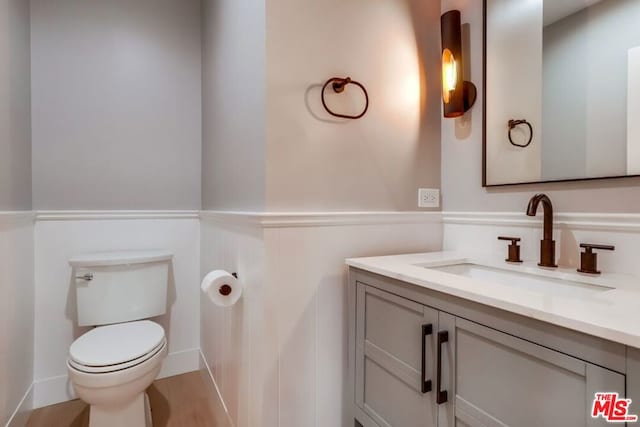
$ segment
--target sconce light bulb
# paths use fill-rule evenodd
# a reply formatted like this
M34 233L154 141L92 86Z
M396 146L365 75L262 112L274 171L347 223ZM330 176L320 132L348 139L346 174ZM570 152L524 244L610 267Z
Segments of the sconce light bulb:
M444 49L442 58L443 98L444 102L448 104L450 100L451 92L455 91L457 82L457 64L455 58L452 53L449 49Z

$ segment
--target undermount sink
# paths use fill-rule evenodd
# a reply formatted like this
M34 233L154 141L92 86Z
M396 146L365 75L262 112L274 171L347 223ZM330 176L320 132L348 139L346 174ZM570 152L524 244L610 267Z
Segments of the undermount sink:
M444 266L425 267L430 269L479 280L486 282L503 285L532 292L556 295L561 296L570 296L591 295L611 290L615 288L574 281L542 276L525 272L513 271L485 266L471 263L462 263Z

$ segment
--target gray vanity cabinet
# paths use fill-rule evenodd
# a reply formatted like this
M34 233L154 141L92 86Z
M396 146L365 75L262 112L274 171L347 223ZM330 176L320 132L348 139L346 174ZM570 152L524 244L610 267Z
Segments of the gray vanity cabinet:
M356 376L355 400L358 406L380 426L393 426L416 427L436 426L437 420L437 407L429 391L436 385L433 377L435 365L432 355L435 347L434 334L438 327L438 311L414 302L359 283L357 289Z
M441 407L439 426L461 426L477 427L510 426L526 427L557 426L578 427L607 425L603 419L592 419L589 414L595 392L614 391L625 396L625 376L581 360L458 317L449 315L449 320L439 326L449 331L449 350L451 354L447 359L447 376L456 380L444 383L450 388L451 401Z
M470 320L418 301L397 295L392 287L380 286L384 281L377 281L375 286L353 280L350 287L351 310L353 314L350 335L354 339L350 364L355 426L374 427L495 427L501 426L524 427L559 426L576 427L608 425L601 419L592 419L589 415L595 391L614 391L625 396L625 375ZM441 392L446 392L446 402L438 402L438 358L440 358Z

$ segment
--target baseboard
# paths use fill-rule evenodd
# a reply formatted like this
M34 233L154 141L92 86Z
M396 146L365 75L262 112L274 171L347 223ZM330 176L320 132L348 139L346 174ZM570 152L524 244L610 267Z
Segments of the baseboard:
M34 388L32 384L28 389L17 407L7 422L6 427L24 427L27 423L33 409L33 392Z
M67 375L52 377L35 381L33 385L33 406L35 409L64 402L75 399L76 397Z
M36 381L33 385L33 408L38 408L68 401L76 398L73 388L66 375ZM189 372L198 371L201 365L200 354L200 349L190 349L169 354L163 363L158 379L178 375Z
M200 350L199 355L201 367L201 370L205 372L208 377L215 392L218 401L216 405L213 405L214 408L220 408L219 412L223 412L223 414L215 413L216 421L218 421L218 425L222 426L235 427L235 425L229 412L216 381L210 368L204 356Z
M158 379L169 377L199 370L200 368L200 350L196 348L172 353L169 354L163 363Z

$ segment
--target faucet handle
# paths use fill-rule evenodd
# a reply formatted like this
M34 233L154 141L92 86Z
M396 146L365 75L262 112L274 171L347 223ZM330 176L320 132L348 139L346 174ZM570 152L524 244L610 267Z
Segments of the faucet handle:
M594 253L593 250L615 250L615 247L611 245L606 245L592 244L582 243L579 247L585 249L585 251L581 253L581 266L577 271L582 273L593 274L598 274L602 273L597 269L597 253Z
M523 261L520 258L520 247L517 243L521 241L521 238L517 237L513 237L499 236L497 240L510 241L511 243L508 248L508 258L504 260L507 262L520 263Z

